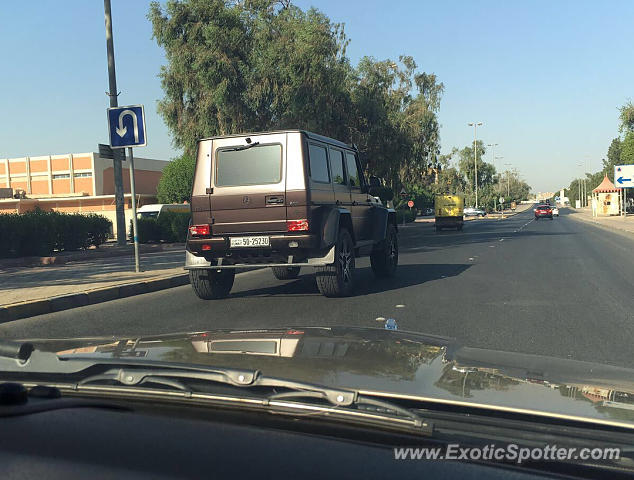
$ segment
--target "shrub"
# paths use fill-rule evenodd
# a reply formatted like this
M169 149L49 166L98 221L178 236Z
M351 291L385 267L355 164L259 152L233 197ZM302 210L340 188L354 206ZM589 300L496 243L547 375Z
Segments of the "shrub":
M54 250L61 251L72 251L102 244L106 240L111 228L111 222L104 217L94 214L87 215L77 214L68 214L57 212L45 212L38 210L21 214L0 214L0 257L37 256L43 256L51 254Z
M190 212L173 212L167 211L160 214L158 218L158 222L161 228L162 234L162 240L169 242L184 242L186 241L189 224L191 216Z
M190 213L178 212L168 212L162 212L158 218L143 218L137 219L137 223L139 231L138 239L139 243L158 242L162 241L167 242L185 242L190 219ZM130 225L130 238L133 239L133 225L131 220Z
M161 231L158 223L155 218L137 218L138 234L138 239L139 243L157 242L161 240ZM130 241L133 241L134 233L133 223L131 219L129 233Z
M409 211L409 207L408 209L400 209L396 211L396 215L397 223L402 224L404 220L406 224L414 221L416 217L416 214L414 210Z

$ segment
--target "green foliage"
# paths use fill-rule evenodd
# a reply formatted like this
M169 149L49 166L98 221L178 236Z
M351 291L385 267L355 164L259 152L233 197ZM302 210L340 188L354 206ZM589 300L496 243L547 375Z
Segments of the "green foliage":
M185 154L180 157L173 159L164 169L157 188L158 199L159 203L182 203L190 200L193 182L195 166L195 157L191 155Z
M168 211L160 214L157 220L160 228L162 237L161 240L168 242L177 242L181 243L186 241L191 215L190 213L178 212L172 212Z
M620 158L620 163L629 165L630 164L634 164L634 131L629 131L625 136L623 140L621 145Z
M440 145L437 114L444 87L433 74L420 72L412 56L401 56L397 62L364 57L354 68L345 53L348 42L342 25L332 22L327 16L315 9L304 11L287 1L253 0L242 2L226 2L222 0L168 0L164 6L153 1L148 16L153 26L153 36L165 52L167 63L160 74L165 95L158 108L173 136L175 144L189 154L194 154L197 139L216 135L290 128L307 129L357 145L366 171L386 179L388 188L398 191L403 183L412 183L429 177L430 168L436 166ZM183 201L170 196L168 201Z
M631 100L619 108L620 112L619 118L620 122L620 132L634 132L634 105Z
M54 251L73 251L93 246L97 247L105 242L111 229L111 222L104 217L94 214L85 215L79 214L67 214L56 212L44 212L40 210L36 210L22 214L0 214L0 257L43 256L49 255Z
M622 147L620 138L617 137L613 139L609 147L607 154L607 159L603 159L603 163L604 167L603 171L608 174L611 181L614 181L613 177L614 169L614 165L619 165L621 161L621 151Z
M402 224L405 220L405 223L409 223L414 221L416 217L416 214L415 209L410 210L409 208L405 209L400 209L396 210L396 219L398 224Z
M161 242L176 243L174 242L182 243L186 241L188 228L191 216L190 213L176 212L171 212L167 211L160 214L158 218L138 218L137 223L139 232L138 237L139 243ZM129 233L130 239L132 239L134 230L132 221L130 221Z

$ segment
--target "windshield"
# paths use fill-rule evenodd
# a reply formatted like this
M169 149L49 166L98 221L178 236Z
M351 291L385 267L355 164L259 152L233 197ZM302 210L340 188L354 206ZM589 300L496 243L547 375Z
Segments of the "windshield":
M55 2L0 2L4 51L0 132L0 340L29 340L40 350L65 356L240 368L278 377L359 390L431 398L455 406L462 402L634 423L634 193L634 62L630 61L634 1L606 2L410 1L385 3L297 0L222 1L218 0L112 0L112 32L106 32L101 2L76 2L71 16Z

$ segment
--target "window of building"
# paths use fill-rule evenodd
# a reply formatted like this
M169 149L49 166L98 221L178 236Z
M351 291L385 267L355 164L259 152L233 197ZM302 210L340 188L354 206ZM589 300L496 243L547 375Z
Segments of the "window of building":
M52 179L68 179L70 178L70 174L53 174L52 177Z

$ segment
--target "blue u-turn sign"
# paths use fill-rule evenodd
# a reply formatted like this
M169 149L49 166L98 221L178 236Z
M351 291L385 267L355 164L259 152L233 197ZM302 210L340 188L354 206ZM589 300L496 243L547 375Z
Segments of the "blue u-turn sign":
M108 120L110 144L111 148L120 148L146 146L147 144L144 111L143 105L128 106L109 108L107 112L108 114Z

